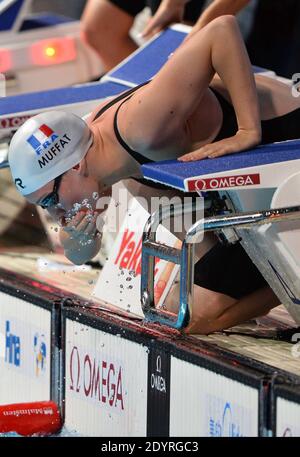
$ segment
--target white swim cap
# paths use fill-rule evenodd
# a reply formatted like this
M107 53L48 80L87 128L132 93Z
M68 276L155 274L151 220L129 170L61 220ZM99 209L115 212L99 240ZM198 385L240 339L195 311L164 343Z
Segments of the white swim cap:
M92 132L84 121L79 117L73 114L60 111L50 111L45 113L36 115L25 122L18 130L12 138L9 149L8 158L12 176L17 188L22 195L27 195L39 189L80 162L87 152L91 145L93 140Z

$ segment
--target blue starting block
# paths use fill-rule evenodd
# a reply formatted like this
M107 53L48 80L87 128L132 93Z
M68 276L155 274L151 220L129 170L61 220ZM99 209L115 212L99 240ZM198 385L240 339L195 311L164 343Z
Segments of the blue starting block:
M188 192L195 191L205 191L240 188L247 188L251 189L277 187L289 176L297 169L300 169L300 140L292 140L283 142L260 146L251 150L221 157L217 159L205 159L200 161L190 162L180 162L176 160L164 161L143 165L143 174L145 178L153 181L163 183L180 190ZM274 174L274 166L279 171Z
M200 231L221 231L223 239L230 243L240 240L243 247L296 321L300 322L300 192L300 140L294 140L259 147L247 152L193 162L165 161L143 165L143 174L146 179L168 185L184 192L197 192L204 197L212 191L221 199L225 199L227 212L197 222L187 233L181 251L156 243L156 225L183 208L163 208L161 213L153 215L146 226L144 232L142 260L142 283L141 290L143 309L148 319L180 329L188 324L192 312L193 288L194 244ZM180 264L180 302L179 313L176 319L168 317L155 309L153 299L154 295L153 270L155 256ZM188 206L184 211L192 211Z
M0 32L14 31L20 29L21 25L23 21L24 14L28 11L30 3L28 0L0 0Z
M0 137L9 136L30 117L42 112L49 110L62 110L74 113L80 116L84 116L93 109L105 98L117 95L128 87L108 81L104 83L93 83L58 89L6 97L1 100L0 109Z

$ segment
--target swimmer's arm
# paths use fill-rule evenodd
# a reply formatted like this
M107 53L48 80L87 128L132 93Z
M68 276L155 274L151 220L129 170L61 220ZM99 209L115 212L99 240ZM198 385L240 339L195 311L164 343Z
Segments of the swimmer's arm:
M161 31L168 26L173 23L182 22L184 15L185 5L191 0L162 0L159 7L154 15L149 21L142 33L143 38L147 37L148 38L157 33Z
M255 84L251 66L237 23L233 16L223 16L213 21L197 33L175 52L153 80L144 89L129 100L126 113L122 114L132 121L127 123L127 128L124 132L131 146L143 148L146 144L149 149L155 148L155 142L167 138L171 138L182 126L194 111L210 83L215 73L218 73L229 93L236 113L239 131L247 133L247 141L244 137L244 145L246 149L250 144L259 143L261 135L259 108Z
M206 25L216 18L223 15L235 15L251 1L249 0L214 0L203 12L187 37L186 40L188 39Z

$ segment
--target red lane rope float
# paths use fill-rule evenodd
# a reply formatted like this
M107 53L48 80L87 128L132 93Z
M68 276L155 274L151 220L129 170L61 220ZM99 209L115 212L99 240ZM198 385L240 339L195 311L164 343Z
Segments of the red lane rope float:
M0 405L0 433L15 432L23 436L27 436L35 434L38 435L46 435L58 432L62 426L62 421L57 404L51 401L39 401L41 402L24 403L4 405Z

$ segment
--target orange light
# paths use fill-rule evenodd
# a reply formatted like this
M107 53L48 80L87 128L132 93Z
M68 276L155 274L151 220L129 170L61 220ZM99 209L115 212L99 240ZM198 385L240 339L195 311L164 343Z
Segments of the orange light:
M55 57L56 53L56 49L54 47L50 46L49 46L45 48L45 55L48 57Z
M12 65L12 58L11 53L9 50L0 48L0 73L4 73L11 69Z
M63 38L58 38L43 40L37 42L32 44L30 52L32 63L39 66L46 66L59 64L70 61L75 60L77 55L75 42L74 38L65 37Z

